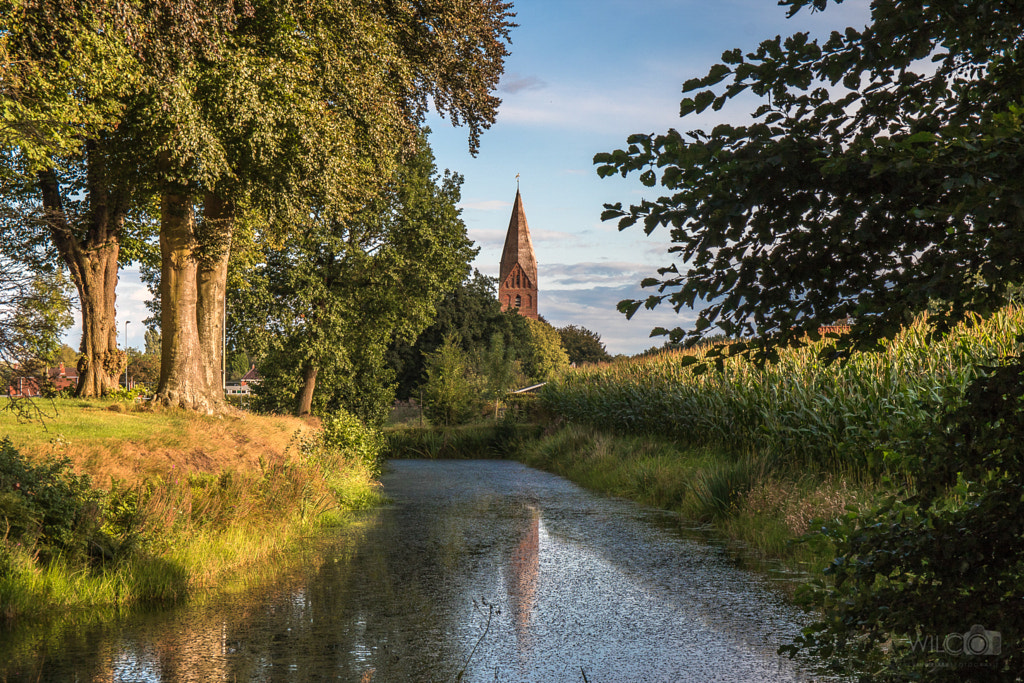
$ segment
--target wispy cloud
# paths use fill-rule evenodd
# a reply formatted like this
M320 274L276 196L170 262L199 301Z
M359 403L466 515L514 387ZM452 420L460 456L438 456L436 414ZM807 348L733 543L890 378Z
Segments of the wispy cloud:
M499 91L507 93L514 94L525 91L544 89L548 84L537 76L518 74L520 73L511 72L503 75L498 88Z
M697 316L695 311L684 310L677 314L669 305L662 305L652 310L640 309L630 321L616 309L618 301L646 296L637 284L614 287L610 286L592 287L586 290L572 289L542 289L539 295L540 313L552 324L559 327L569 324L581 325L599 334L610 353L634 354L654 346L661 346L666 339L662 337L650 337L650 331L656 326L671 329L676 327L691 328Z
M458 203L458 207L465 210L491 211L506 210L513 206L511 202L499 200L472 200Z
M681 127L687 130L698 128L709 129L720 123L744 124L750 122L750 113L757 105L756 98L742 95L730 102L720 111L708 111L701 114L688 116L684 123L680 123L679 110L682 95L679 87L668 88L641 83L627 88L614 89L597 87L590 83L553 84L541 90L525 90L505 98L498 115L499 123L535 127L551 127L579 132L622 135L632 132L662 132L670 127ZM681 75L678 80L680 85L684 79Z
M610 261L584 262L570 264L543 264L543 270L539 275L541 279L541 289L585 290L597 287L632 287L639 290L639 282L645 277L653 276L656 268L650 264Z

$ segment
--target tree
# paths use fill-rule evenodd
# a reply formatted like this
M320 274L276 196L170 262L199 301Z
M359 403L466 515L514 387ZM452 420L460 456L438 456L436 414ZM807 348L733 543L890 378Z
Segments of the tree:
M558 329L562 345L568 356L570 363L575 364L609 362L611 358L600 338L599 334L580 326L570 324Z
M32 372L59 361L62 345L59 338L72 321L70 312L71 304L67 289L69 285L60 272L33 272L25 269L25 265L0 252L0 364L11 370L16 367L22 372Z
M285 405L303 415L312 411L315 390L322 394L321 407L340 405L372 423L381 420L392 400L391 385L393 376L384 363L384 351L395 338L413 340L434 317L436 302L462 278L474 253L457 209L462 178L449 173L439 176L425 135L420 138L418 153L400 165L385 189L348 221L315 221L288 237L280 248L265 246L257 263L247 266L237 306L232 306L232 318L240 323L238 337L244 347L257 349L264 380L259 392L278 410Z
M59 362L62 345L59 337L72 324L70 284L60 270L48 273L43 272L35 274L28 286L28 290L13 312L12 327L18 338L16 345L23 351L25 362L32 361L47 366Z
M529 330L527 351L523 360L523 371L532 380L540 382L550 381L569 366L569 359L561 343L561 339L557 330L545 321L525 318Z
M456 336L447 336L439 348L428 355L426 360L425 381L423 387L424 397L423 412L433 424L444 426L462 424L479 415L482 404L480 393L482 381L473 370L471 360L462 348Z
M940 334L971 311L982 314L1003 303L1008 286L1021 280L1024 220L1018 186L1022 162L1021 107L1024 102L1024 72L1016 46L1021 34L1021 3L947 0L926 4L897 0L884 0L873 4L871 25L834 32L822 44L803 33L766 40L751 54L732 49L705 76L685 82L682 116L718 109L746 90L766 98L749 125L719 124L713 130L630 136L628 149L595 155L599 175L638 173L648 188L660 183L669 194L626 209L607 204L604 219L620 218L620 229L642 222L646 233L667 225L682 263L671 263L643 285L659 287L647 300L619 303L625 313L668 300L676 309L710 301L687 336L692 340L715 324L730 337L757 336L771 344L794 344L820 326L851 315L858 323L842 343L864 348L894 334L913 314L932 304L936 333ZM825 9L828 0L783 0L791 15L807 7ZM688 334L678 328L670 334L674 340Z
M425 358L442 346L446 337L453 336L458 339L462 349L473 359L488 352L495 334L500 334L506 354L515 361L525 359L529 336L526 319L514 312L502 312L496 295L497 281L474 270L437 304L435 320L419 336L414 343L397 339L388 350L388 363L395 373L397 381L396 396L403 400L419 396L417 390L425 376Z
M819 325L853 315L853 331L836 342L841 350L870 347L896 332L909 316L928 309L937 336L971 312L984 314L1003 304L1024 273L1024 200L1019 189L1024 155L1024 55L1019 48L1024 26L1023 2L875 0L868 27L834 32L822 43L803 34L767 40L754 52L728 51L706 76L685 83L682 116L717 108L746 90L767 98L748 126L718 125L711 131L630 136L628 149L595 156L600 175L637 172L649 188L660 182L669 194L628 209L607 205L605 218L619 217L623 228L642 221L646 232L668 225L683 264L672 263L644 285L660 289L645 301L621 302L626 313L667 300L677 308L710 301L692 331L672 330L671 339L697 338L715 324L731 337L761 335L754 357L769 360L778 344L798 344ZM1024 363L1017 357L996 362L961 396L950 396L942 428L921 436L920 452L886 454L893 466L914 476L914 488L899 488L879 507L850 513L825 529L839 551L828 572L833 582L808 585L802 593L822 615L788 650L815 653L837 670L868 680L930 680L1019 681L1024 665L1024 612L1014 607L1024 581L1023 481ZM805 8L826 9L828 0L783 0L791 15Z
M144 333L144 355L151 355L159 357L162 344L159 331L147 328Z
M241 210L260 213L268 228L299 227L312 211L329 223L344 223L391 175L397 161L416 147L416 134L429 106L470 127L470 149L475 152L481 131L494 121L498 100L491 95L501 74L510 23L509 5L498 0L390 3L315 1L298 6L269 1L247 4L251 11L226 33L220 55L191 63L160 92L170 110L161 125L180 134L164 137L157 148L161 191L161 308L164 355L158 399L163 403L212 410L220 403L219 390L212 385L220 364L218 344L230 242ZM307 365L310 380L316 371Z
M20 221L42 225L66 265L79 292L83 328L78 396L99 396L115 385L124 355L117 350L114 306L119 260L131 261L133 254L120 252L132 225L147 224L148 201L154 188L146 181L152 174L151 155L147 154L146 136L154 102L148 97L154 84L172 82L182 63L199 54L215 54L217 41L234 22L234 3L225 0L194 3L154 1L128 4L119 0L58 0L46 3L6 0L0 13L0 93L4 115L0 128L0 176L4 178L3 199Z

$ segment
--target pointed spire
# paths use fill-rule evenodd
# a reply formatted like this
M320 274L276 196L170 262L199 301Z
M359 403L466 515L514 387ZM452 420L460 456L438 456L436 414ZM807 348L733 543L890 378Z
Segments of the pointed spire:
M501 258L499 281L503 282L510 271L518 263L535 288L537 281L537 266L532 242L520 192L518 188Z

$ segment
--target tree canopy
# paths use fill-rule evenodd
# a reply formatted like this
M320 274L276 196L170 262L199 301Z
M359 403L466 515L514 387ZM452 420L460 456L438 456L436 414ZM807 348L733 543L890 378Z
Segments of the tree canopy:
M629 137L628 148L595 156L601 175L637 173L647 187L663 186L665 196L629 207L607 205L604 216L625 228L640 223L647 233L668 226L677 258L643 285L659 289L645 301L623 301L619 307L628 314L666 301L677 309L708 301L693 330L673 329L669 338L694 340L718 327L730 337L758 337L754 357L769 361L780 344L799 344L820 325L852 316L852 331L835 341L840 350L871 347L894 334L914 314L928 310L933 335L942 335L955 323L1003 306L1024 275L1024 196L1020 181L1024 159L1024 2L1017 0L872 0L870 24L836 31L822 41L803 33L765 40L754 51L730 50L702 77L685 82L681 116L718 110L745 91L763 98L748 125L720 124L711 129ZM1024 584L1024 444L1024 367L1018 355L978 368L979 380L946 400L941 426L920 435L918 451L884 453L884 464L901 475L887 482L892 494L879 504L848 513L822 528L838 555L826 571L831 581L810 583L800 592L820 616L788 650L816 653L836 672L874 681L1019 681L1024 665L1024 611L1017 609ZM828 9L830 0L781 0L790 12ZM747 353L744 343L735 342L729 352Z
M470 151L477 151L480 134L494 121L499 101L493 94L503 69L512 15L510 4L496 0L378 3L371 0L255 0L251 2L148 0L142 2L63 0L5 0L0 18L0 178L19 177L39 205L49 233L78 286L83 306L83 353L89 362L80 386L101 394L110 386L105 367L118 355L113 327L114 293L120 245L133 212L160 213L162 370L158 402L208 410L220 404L219 355L226 270L233 231L240 220L261 220L264 236L299 225L311 212L328 221L347 221L391 178L397 163L414 151L419 128L429 107L468 129ZM3 193L8 204L22 201Z
M682 117L720 109L730 100L748 91L764 99L747 125L718 124L711 130L631 135L627 148L594 156L600 175L637 173L645 186L661 185L668 194L630 207L606 204L605 219L619 218L620 229L641 223L646 232L668 226L677 259L642 284L659 290L646 299L619 303L626 314L666 301L677 309L708 301L692 331L672 330L672 339L694 338L716 326L732 337L758 336L771 343L794 343L819 326L851 315L858 322L845 342L867 348L878 338L892 336L912 313L930 308L939 334L970 312L984 313L1003 303L1008 286L1020 281L1024 256L1024 195L1020 190L1024 93L1024 56L1020 51L1024 2L876 0L868 27L834 30L825 41L813 40L805 33L765 40L754 51L729 50L705 76L685 82ZM790 12L826 9L829 0L782 0Z
M529 332L526 319L514 312L503 313L496 296L497 280L475 270L467 276L438 303L434 320L413 343L400 340L391 345L388 355L388 363L395 373L398 384L397 397L404 400L416 396L416 390L425 379L426 357L440 348L448 337L452 337L471 359L484 357L494 349L496 335L500 335L503 354L514 360L523 360L528 352Z
M584 327L570 324L558 329L562 345L568 356L569 362L574 364L608 362L612 359L601 340L600 335Z
M457 174L438 174L425 134L415 155L400 165L384 189L348 221L322 219L309 221L279 244L266 240L251 245L251 255L237 244L230 312L235 343L260 358L259 369L265 380L259 390L264 406L289 411L297 405L299 414L311 411L316 388L318 412L341 406L365 419L382 419L392 399L392 372L384 365L384 352L395 339L412 340L433 320L437 302L463 277L474 254L457 207L462 179Z

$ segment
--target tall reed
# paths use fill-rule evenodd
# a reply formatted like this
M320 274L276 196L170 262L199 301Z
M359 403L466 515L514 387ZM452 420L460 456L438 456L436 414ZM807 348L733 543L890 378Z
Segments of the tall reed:
M832 469L871 470L885 452L912 452L922 431L933 426L945 403L957 400L984 364L1021 351L1017 338L1024 330L1024 310L1010 305L987 319L973 318L940 341L927 343L928 322L917 320L879 352L856 354L843 363L825 364L820 353L830 339L781 352L778 364L760 367L740 358L728 359L721 370L696 374L682 363L681 352L669 352L652 358L576 370L544 388L542 399L546 408L571 420L632 432L665 435L694 446L724 446L745 451L753 449L792 469L810 465Z

